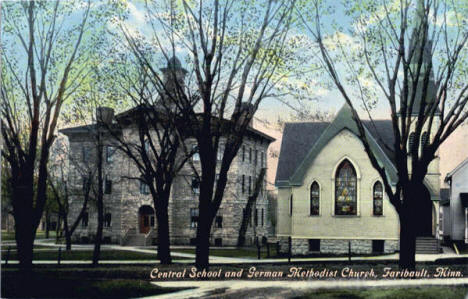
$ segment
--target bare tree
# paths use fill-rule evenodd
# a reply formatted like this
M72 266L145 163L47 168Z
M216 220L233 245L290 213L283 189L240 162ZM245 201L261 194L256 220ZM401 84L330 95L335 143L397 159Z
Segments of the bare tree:
M62 105L74 93L84 75L84 67L76 64L84 58L84 52L81 45L90 15L90 2L85 3L79 9L74 5L64 5L61 1L45 2L28 1L30 2L2 3L2 60L1 97L0 110L2 115L1 129L5 147L2 151L2 155L8 162L12 175L9 182L12 190L12 204L16 228L15 232L18 249L18 256L22 270L30 270L32 266L33 246L37 228L41 219L46 199L47 181L47 166L50 148L55 138L55 131ZM63 24L71 13L77 13L78 24Z
M415 249L416 237L421 234L425 224L415 214L422 213L425 218L432 213L432 202L424 180L441 144L459 127L465 122L468 116L467 106L468 94L466 63L468 31L462 16L466 14L459 2L428 0L422 1L401 1L390 5L389 1L383 0L376 2L353 3L345 10L354 23L350 31L352 41L347 43L339 38L344 34L324 26L323 17L327 10L323 2L314 0L308 10L303 8L299 13L309 33L313 35L318 45L322 65L352 111L353 118L358 129L360 138L371 163L383 180L386 194L400 217L400 268L415 268ZM371 146L371 141L356 109L357 101L372 120L371 108L377 104L379 95L384 99L391 112L394 141L389 147L394 156L394 169L387 168L380 162ZM396 180L391 179L391 172L396 173ZM364 82L372 81L374 89Z
M209 238L213 221L221 204L227 181L227 172L242 143L244 136L249 128L249 124L263 99L274 95L274 86L288 73L288 68L283 59L285 45L292 18L292 9L295 1L267 1L253 4L249 1L214 1L204 2L180 2L166 1L146 4L147 18L153 29L154 46L167 62L174 55L176 47L183 48L188 54L187 60L191 70L188 83L183 85L174 79L177 100L173 103L181 114L178 127L185 129L178 134L194 138L200 155L200 165L192 169L200 183L199 210L199 218L197 230L196 264L198 268L208 268ZM123 26L124 33L138 59L148 68L153 80L161 84L163 80L151 62L146 56L131 29ZM226 139L221 162L217 171L217 157L221 138ZM189 153L188 142L181 145L185 153ZM198 105L193 105L194 97L199 98ZM219 179L215 181L216 173L220 174Z

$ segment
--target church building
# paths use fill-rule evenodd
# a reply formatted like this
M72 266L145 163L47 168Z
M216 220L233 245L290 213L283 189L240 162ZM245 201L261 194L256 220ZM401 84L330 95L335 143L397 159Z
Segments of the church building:
M397 213L385 194L382 181L377 171L373 168L362 143L358 137L358 131L352 116L352 111L348 105L344 105L331 123L317 122L285 123L275 183L278 190L278 207L277 236L280 240L282 251L287 251L290 236L293 254L308 254L317 252L337 254L347 253L350 247L353 253L363 254L396 252L399 247L399 221ZM432 199L426 207L421 207L421 214L417 214L422 223L416 248L420 251L431 250L434 243L437 248L437 216L440 185L439 160L437 157L430 165L425 181L428 193ZM396 183L396 171L393 154L391 150L393 143L393 132L391 120L374 120L373 124L369 121L363 121L369 143L379 162L384 166L392 184ZM423 133L422 139L429 137L433 134Z

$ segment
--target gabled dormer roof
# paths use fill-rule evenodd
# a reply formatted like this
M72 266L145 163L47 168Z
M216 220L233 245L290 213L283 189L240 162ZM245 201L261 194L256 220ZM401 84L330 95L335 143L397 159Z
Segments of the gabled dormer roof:
M357 127L352 117L352 110L346 103L340 110L332 123L317 123L313 122L305 123L288 123L285 126L279 159L276 180L276 186L281 187L297 186L302 185L305 173L322 149L338 134L343 130L348 130L357 135L359 135ZM392 182L396 182L397 176L396 169L393 163L393 154L390 149L393 142L393 134L392 125L390 120L374 121L375 122L365 121L363 122L367 139L380 165L386 168L387 175Z

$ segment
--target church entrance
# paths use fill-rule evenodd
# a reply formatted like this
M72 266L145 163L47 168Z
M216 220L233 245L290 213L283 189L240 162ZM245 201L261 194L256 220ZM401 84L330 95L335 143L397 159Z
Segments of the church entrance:
M144 205L139 208L139 232L145 234L147 234L150 230L150 228L154 226L155 217L154 214L154 210L151 206L147 205Z
M423 187L422 193L418 199L419 212L415 216L418 220L418 225L417 236L421 236L428 237L433 235L433 205L430 193L426 186Z

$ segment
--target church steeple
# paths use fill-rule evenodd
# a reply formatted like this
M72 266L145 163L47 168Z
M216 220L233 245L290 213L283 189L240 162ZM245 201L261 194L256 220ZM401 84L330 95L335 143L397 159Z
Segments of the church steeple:
M168 60L166 68L160 68L163 73L163 82L167 91L169 92L176 91L177 85L184 86L185 75L187 74L187 70L183 68L180 61L176 56L173 56Z
M417 4L416 13L415 12L416 19L409 45L408 55L412 55L411 59L410 68L414 76L417 72L417 68L421 57L421 49L423 46L422 57L422 63L419 77L417 78L418 82L415 99L412 110L410 114L417 115L420 110L421 105L425 100L426 107L435 100L437 89L435 82L433 69L431 68L429 75L429 81L425 97L423 98L424 77L428 71L429 67L432 63L432 40L430 40L427 28L425 28L424 22L427 22L426 9L424 4L424 0L416 0ZM409 96L412 94L412 82L410 82Z

